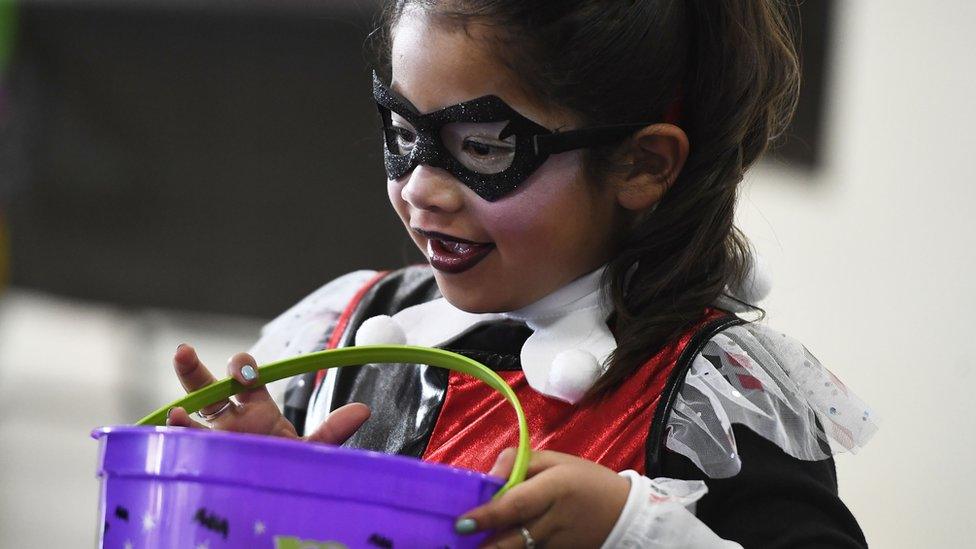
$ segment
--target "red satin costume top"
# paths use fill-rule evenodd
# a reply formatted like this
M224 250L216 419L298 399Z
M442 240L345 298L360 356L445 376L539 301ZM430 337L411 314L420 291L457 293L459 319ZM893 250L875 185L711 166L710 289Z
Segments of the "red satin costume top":
M527 418L532 446L536 450L553 450L578 456L601 464L615 471L632 469L644 475L646 443L653 417L666 384L685 347L704 324L724 314L720 311L710 310L699 323L651 358L606 399L580 407L540 394L530 387L521 371L501 371L497 373L515 390ZM518 444L518 432L515 412L501 394L471 376L451 371L446 395L423 459L479 471L489 471L500 451Z

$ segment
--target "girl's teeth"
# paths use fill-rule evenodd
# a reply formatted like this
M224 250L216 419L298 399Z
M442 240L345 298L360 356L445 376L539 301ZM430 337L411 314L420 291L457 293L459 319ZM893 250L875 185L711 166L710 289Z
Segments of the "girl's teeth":
M470 244L466 244L457 242L448 242L447 246L449 250L456 254L463 254L468 252L471 248Z
M476 246L472 244L438 239L436 241L441 249L453 255L464 255L471 252ZM433 246L434 239L430 239L428 242L428 255L433 255L435 254Z

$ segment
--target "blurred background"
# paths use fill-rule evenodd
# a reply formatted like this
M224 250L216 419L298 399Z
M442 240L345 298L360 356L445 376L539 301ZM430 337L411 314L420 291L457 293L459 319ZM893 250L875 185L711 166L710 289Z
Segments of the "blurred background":
M193 343L205 361L221 371L228 356L252 345L262 324L334 276L359 268L395 268L418 259L386 201L377 128L363 44L379 3L367 0L201 0L0 2L0 548L40 543L74 547L94 544L97 515L96 444L87 434L96 426L131 422L182 393L169 367L177 343ZM976 224L971 217L976 171L972 158L976 82L967 60L976 46L976 5L958 0L921 3L904 0L809 0L801 5L805 87L797 119L782 147L746 176L738 222L769 264L775 280L766 322L802 341L884 418L881 431L861 454L837 458L841 492L875 547L958 547L965 536L976 476L970 467L976 447L976 423L969 412L975 360L967 348L976 284Z

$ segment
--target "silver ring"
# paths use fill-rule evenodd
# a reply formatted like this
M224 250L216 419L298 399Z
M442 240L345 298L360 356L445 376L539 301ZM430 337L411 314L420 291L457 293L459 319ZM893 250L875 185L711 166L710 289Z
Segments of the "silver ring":
M525 549L535 549L535 542L531 535L526 527L522 527L520 530L521 535L525 544Z
M207 422L211 422L224 413L231 407L233 403L228 399L220 408L212 413L204 413L202 409L197 412L200 417Z

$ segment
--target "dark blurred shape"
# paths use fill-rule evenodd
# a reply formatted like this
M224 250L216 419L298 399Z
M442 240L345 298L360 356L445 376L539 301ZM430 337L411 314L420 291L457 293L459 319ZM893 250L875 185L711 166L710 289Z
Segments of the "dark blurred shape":
M829 48L832 38L834 0L792 1L786 2L797 7L791 11L792 24L798 29L797 42L802 68L802 77L800 95L795 116L790 127L775 145L771 154L793 166L814 169L821 165L824 149L822 141L828 70Z
M387 203L377 118L370 91L370 72L361 44L373 27L378 1L161 0L146 2L69 2L20 5L18 36L6 79L9 113L0 141L0 211L5 200L10 229L13 285L133 306L152 306L270 316L333 277L356 268L392 268L420 260ZM814 166L818 160L825 51L831 1L801 3L804 45L804 91L796 121L777 155L799 165Z
M0 143L12 141L11 135L12 131L9 121L8 93L6 85L7 71L17 26L16 7L13 3L0 1ZM0 293L5 288L9 275L9 252L7 220L5 210L7 196L12 192L12 187L15 182L11 174L7 174L1 169L5 165L13 165L13 160L6 161L0 156ZM5 151L9 154L13 154L13 149L9 147L0 147L0 155Z
M406 239L387 201L377 120L362 43L372 24L372 3L321 3L319 8L175 9L121 5L31 5L24 7L10 85L19 145L26 150L17 167L28 176L8 209L12 227L13 284L75 296L123 303L270 316L336 275L361 267L396 267L408 261Z

